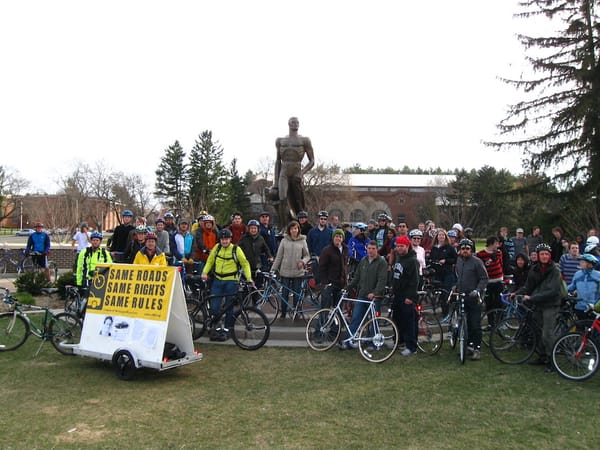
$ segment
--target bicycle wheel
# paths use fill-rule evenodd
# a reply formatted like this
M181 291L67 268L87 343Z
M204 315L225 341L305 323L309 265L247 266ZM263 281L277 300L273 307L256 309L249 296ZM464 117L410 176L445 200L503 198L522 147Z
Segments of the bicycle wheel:
M371 319L364 324L360 331L358 341L360 353L368 362L380 363L385 361L391 357L397 349L399 337L397 328L394 322L389 318L380 316Z
M299 301L298 305L291 310L291 316L292 320L298 318L302 320L306 324L311 317L318 311L321 309L321 305L319 299L311 296L312 295L307 295Z
M306 339L308 344L313 350L320 351L325 351L333 347L338 340L341 333L341 319L338 313L328 308L325 308L318 311L310 318L306 326Z
M267 318L269 325L272 325L278 317L280 308L277 296L270 287L266 290L260 289L252 292L247 295L243 302L244 306L254 306L263 312Z
M488 311L483 312L481 318L482 341L485 346L489 347L489 336L495 324L504 319L507 318L506 314L506 310L502 308L495 308Z
M254 350L258 349L264 345L268 339L270 334L270 327L267 319L264 313L256 307L242 307L234 314L234 323L231 331L232 337L237 346L246 350Z
M24 257L22 261L18 264L17 269L17 273L19 274L24 273L28 273L33 272L34 268L34 266L33 261L31 256L26 256L28 257Z
M9 351L14 350L23 345L29 336L30 330L28 322L20 315L11 312L8 312L0 314L0 351Z
M418 330L417 343L419 350L426 354L433 355L439 351L443 343L443 330L439 321L435 316L426 318L422 313L418 321Z
M584 343L583 334L572 332L564 335L555 342L552 352L552 361L554 366L560 375L567 379L575 381L583 381L588 379L594 375L598 368L600 355L597 345L592 338L588 335Z
M464 319L460 321L458 333L459 356L461 364L464 364L466 359L467 347L466 324Z
M208 319L208 312L204 306L198 304L195 308L189 311L189 315L191 324L192 335L193 341L203 336L205 332Z
M8 263L6 259L1 259L0 262L0 275L2 275L6 274L7 268Z
M54 316L51 320L48 327L48 333L52 344L57 351L65 355L74 355L72 345L79 344L81 338L82 326L81 322L76 315L69 313L62 312Z
M81 303L81 299L79 294L76 289L67 289L67 296L65 300L65 306L64 308L65 312L69 312L77 315L79 312L79 306Z
M457 342L458 338L458 318L457 314L453 313L450 317L449 326L449 342L451 349L455 349L456 347Z
M504 319L497 323L489 336L489 344L492 354L500 361L507 364L519 364L528 360L535 352L537 339L535 331L526 321L515 317Z

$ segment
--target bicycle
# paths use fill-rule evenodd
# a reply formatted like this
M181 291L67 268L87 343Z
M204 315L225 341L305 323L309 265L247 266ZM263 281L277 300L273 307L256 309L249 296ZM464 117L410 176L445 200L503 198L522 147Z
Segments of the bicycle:
M555 343L552 350L552 363L554 367L561 376L567 379L575 381L583 381L592 377L598 369L600 358L600 313L591 311L595 317L592 323L586 325L583 331L574 331L568 332L560 337Z
M330 349L338 342L343 324L348 333L349 337L341 341L341 345L357 343L361 355L369 362L381 363L390 358L396 350L398 345L398 334L397 327L391 319L378 315L375 308L375 300L354 299L347 297L347 291L342 289L342 295L334 308L325 308L318 311L309 319L306 328L306 340L312 349L318 351L325 351ZM357 329L354 333L350 334L350 325L346 318L343 309L344 302L365 303L368 307L363 316Z
M441 288L441 281L435 279L436 270L440 267L439 263L432 262L423 269L423 286L418 292L418 302L423 306L423 310L432 310L434 314L436 314L437 308L441 306L441 301L448 298L447 296L448 292Z
M311 288L309 282L312 276L306 274L302 280L300 291L297 292L282 283L273 272L260 272L260 276L264 277L264 288L251 292L243 302L247 305L254 305L270 317L269 324L272 325L280 314L281 306L285 304L292 321L299 317L306 323L311 315L322 308L318 293ZM290 294L295 298L299 297L298 301L293 300L291 305L288 301Z
M465 363L467 350L468 338L468 330L465 306L466 293L455 293L450 296L449 342L452 349L456 348L457 343L459 348L459 359L462 365Z
M74 314L63 312L56 314L52 313L50 309L45 307L21 304L13 297L8 289L0 287L4 292L2 300L12 311L0 313L0 351L10 351L15 350L23 345L31 334L42 341L35 355L38 355L45 341L50 341L56 350L65 355L72 355L74 346L78 344L81 336L82 326L81 322ZM30 318L25 310L43 312L43 316L40 327Z
M255 350L261 348L269 338L270 332L270 325L263 311L253 306L247 306L242 299L247 295L248 283L240 280L238 292L229 296L232 300L227 299L220 310L214 314L209 314L210 299L225 297L221 295L209 295L206 285L197 290L197 298L188 298L187 302L193 339L197 339L203 336L207 329L216 329L220 324L229 310L234 308L234 321L230 330L232 339L237 346L245 350Z
M0 275L3 275L7 273L9 267L13 267L18 275L25 273L37 272L45 270L45 269L38 265L35 258L32 257L42 255L40 252L32 252L26 253L26 249L14 251L5 247L1 249L3 254L0 260ZM54 261L48 260L48 266L50 270L51 277L50 282L53 283L58 279L58 267Z
M495 358L504 363L514 365L523 363L529 360L538 349L538 340L541 339L542 332L541 328L533 318L534 307L530 307L522 300L522 296L514 296L518 309L514 316L503 319L496 323L489 337L489 347ZM573 308L577 300L569 297L558 311L553 329L553 335L558 337L569 331L577 322L574 317Z
M64 308L65 312L69 312L75 315L82 320L84 319L85 315L85 309L87 305L88 296L89 292L87 288L81 288L77 286L71 285L65 285L65 292L66 296L65 301L65 306Z

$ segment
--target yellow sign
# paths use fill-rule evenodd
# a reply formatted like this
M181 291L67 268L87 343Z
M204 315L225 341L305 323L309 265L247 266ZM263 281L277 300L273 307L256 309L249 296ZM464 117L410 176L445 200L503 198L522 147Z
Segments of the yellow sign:
M166 321L172 293L172 289L176 268L141 265L111 264L113 265L97 265L97 273L93 279L87 306L87 313L114 315L150 320Z

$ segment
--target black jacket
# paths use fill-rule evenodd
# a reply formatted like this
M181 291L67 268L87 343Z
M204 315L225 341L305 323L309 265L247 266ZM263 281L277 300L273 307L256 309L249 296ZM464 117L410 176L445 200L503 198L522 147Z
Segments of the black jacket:
M348 255L349 251L347 245L342 242L342 250L332 244L325 247L322 251L319 260L319 271L320 283L324 285L331 283L338 288L343 288L347 285L348 263Z
M395 252L395 257L392 269L392 285L395 298L401 296L416 302L418 296L417 292L419 279L419 264L416 258L416 254L411 247L406 255L399 255Z

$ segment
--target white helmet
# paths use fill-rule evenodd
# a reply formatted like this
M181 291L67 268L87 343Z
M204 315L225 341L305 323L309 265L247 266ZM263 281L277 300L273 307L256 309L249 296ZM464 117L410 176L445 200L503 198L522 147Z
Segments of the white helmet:
M450 228L455 229L456 229L460 231L461 233L463 230L463 228L461 224L460 223L456 223Z
M408 235L409 235L410 238L417 236L418 237L422 237L423 235L423 233L418 229L414 229L410 231Z
M592 244L596 245L600 244L600 239L596 236L591 236L587 238L586 243L587 245Z

